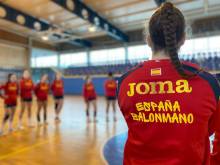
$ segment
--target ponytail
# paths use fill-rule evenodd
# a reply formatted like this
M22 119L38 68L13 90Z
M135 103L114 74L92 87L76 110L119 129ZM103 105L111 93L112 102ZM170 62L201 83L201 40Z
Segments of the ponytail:
M165 47L166 53L167 51L169 55L173 65L179 74L184 78L188 78L192 76L192 75L187 74L183 68L183 67L179 59L178 53L178 49L176 35L176 23L175 18L176 20L173 4L171 3L165 3L162 8L161 15L162 15L162 19L161 21L165 42L166 49Z
M186 79L194 77L197 73L194 74L186 73L180 60L178 55L179 45L184 36L185 26L185 21L184 17L180 11L176 8L175 8L173 4L169 2L166 2L155 12L150 21L149 26L151 38L153 42L155 51L160 50L165 50L169 56L173 65L181 77L186 78Z

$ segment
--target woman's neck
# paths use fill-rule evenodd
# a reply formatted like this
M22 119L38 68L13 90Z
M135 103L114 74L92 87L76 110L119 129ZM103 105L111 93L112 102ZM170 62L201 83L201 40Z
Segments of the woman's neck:
M153 52L152 60L157 60L166 59L170 59L169 55L164 51L156 51L158 52Z

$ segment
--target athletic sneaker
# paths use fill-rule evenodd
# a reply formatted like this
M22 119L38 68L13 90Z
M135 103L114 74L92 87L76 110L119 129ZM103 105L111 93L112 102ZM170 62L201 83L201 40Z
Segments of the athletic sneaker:
M10 133L14 131L14 129L13 128L9 128L8 132L9 130L9 134Z
M32 124L28 124L28 125L29 128L33 128L35 126Z
M37 125L38 127L42 126L42 123L40 122L39 121Z
M109 117L106 117L106 122L109 122Z
M61 122L60 118L58 117L56 117L55 120L55 122Z
M46 120L44 123L44 125L48 125L49 124Z
M28 123L28 127L33 128L34 126L31 122L30 120Z
M91 121L89 117L87 117L87 123L90 123Z
M25 128L21 125L19 125L18 128L19 130L23 130Z

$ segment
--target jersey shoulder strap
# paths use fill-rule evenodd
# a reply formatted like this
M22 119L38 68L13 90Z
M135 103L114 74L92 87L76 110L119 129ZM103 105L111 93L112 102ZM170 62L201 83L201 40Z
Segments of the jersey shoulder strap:
M193 67L189 65L183 64L183 68L188 71L193 73L197 73L199 77L200 77L204 80L207 81L211 88L214 93L217 103L218 102L220 95L220 86L218 80L211 74L205 71L201 70L200 70L197 68Z
M129 71L121 76L118 80L117 92L117 96L118 96L120 89L121 85L123 81L124 80L132 73L138 69L144 66L142 65L144 64L140 64L138 65L135 67L134 67Z

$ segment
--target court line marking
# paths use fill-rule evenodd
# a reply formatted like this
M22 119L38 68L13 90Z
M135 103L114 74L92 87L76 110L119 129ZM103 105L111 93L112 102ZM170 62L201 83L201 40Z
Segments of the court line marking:
M51 137L49 137L49 139L42 142L39 142L33 145L28 146L21 149L17 151L11 152L2 156L0 156L0 160L3 160L16 155L22 153L33 149L43 145L50 142L51 141L50 138L53 138L53 140L56 140L57 137L55 136Z
M101 146L100 152L101 158L105 164L105 165L109 165L104 155L104 149L105 143L106 145L108 141L113 138L120 135L120 134L124 133L128 132L127 131L125 132L120 132L116 134L111 136L105 140L103 144Z

